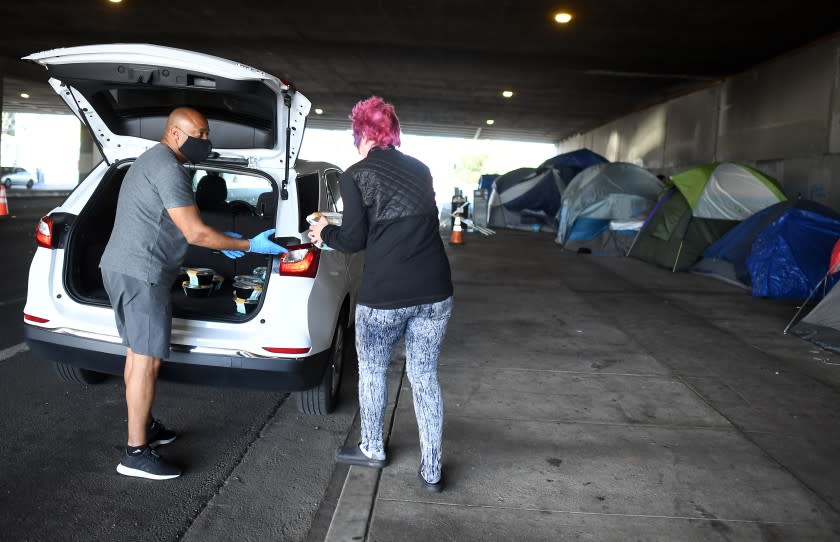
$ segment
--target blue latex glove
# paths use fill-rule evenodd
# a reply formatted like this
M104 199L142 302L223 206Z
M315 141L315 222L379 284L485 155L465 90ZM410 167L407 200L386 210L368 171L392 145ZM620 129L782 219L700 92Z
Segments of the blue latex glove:
M268 240L268 238L274 234L275 229L269 229L255 236L249 240L250 244L250 248L248 252L263 254L273 254L288 253L287 249Z
M236 259L244 256L244 252L237 250L222 250L221 252L226 256L231 259ZM236 232L226 231L224 234L231 237L238 238L242 238L242 235Z

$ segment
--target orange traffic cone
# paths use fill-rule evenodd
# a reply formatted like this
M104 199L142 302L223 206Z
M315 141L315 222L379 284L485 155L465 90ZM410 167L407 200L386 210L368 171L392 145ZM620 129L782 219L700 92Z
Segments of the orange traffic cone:
M0 216L9 216L9 211L6 192L4 184L0 184Z
M463 245L464 243L463 232L461 222L460 213L455 213L454 218L454 223L451 234L450 238L449 243L453 245Z

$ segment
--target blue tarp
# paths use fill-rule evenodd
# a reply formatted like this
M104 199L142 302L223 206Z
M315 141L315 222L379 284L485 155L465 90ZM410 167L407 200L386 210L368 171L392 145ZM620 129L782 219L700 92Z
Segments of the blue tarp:
M840 220L810 210L791 208L770 223L756 237L746 261L751 280L753 296L793 300L805 300L826 275L833 246L840 237ZM820 299L823 291L816 291L813 299Z
M564 184L568 184L578 173L591 166L596 164L609 162L606 158L588 149L581 149L561 154L547 160L540 165L538 169L542 170L551 166L558 171Z
M485 189L489 195L492 190L493 183L499 176L498 174L482 174L479 179L479 189Z
M840 214L825 206L807 199L796 199L783 201L759 211L736 226L707 248L703 254L703 259L694 266L695 271L714 274L724 271L727 276L721 278L736 280L747 287L751 285L750 271L747 267L747 260L757 236L782 215L792 209L799 209L811 212L834 219L840 219Z

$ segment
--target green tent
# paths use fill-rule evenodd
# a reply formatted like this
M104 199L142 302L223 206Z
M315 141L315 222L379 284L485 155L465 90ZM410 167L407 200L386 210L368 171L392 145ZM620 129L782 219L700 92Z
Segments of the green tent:
M731 163L716 163L692 169L675 175L660 196L656 205L648 216L637 237L627 254L676 271L686 270L698 260L706 248L742 220L767 207L786 199L777 180L746 165Z

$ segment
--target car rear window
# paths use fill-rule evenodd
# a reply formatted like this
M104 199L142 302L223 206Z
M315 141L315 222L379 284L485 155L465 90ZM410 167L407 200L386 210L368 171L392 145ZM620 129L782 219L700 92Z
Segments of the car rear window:
M297 186L299 217L299 231L304 231L308 229L309 225L306 221L306 216L319 209L319 197L318 172L297 177Z

